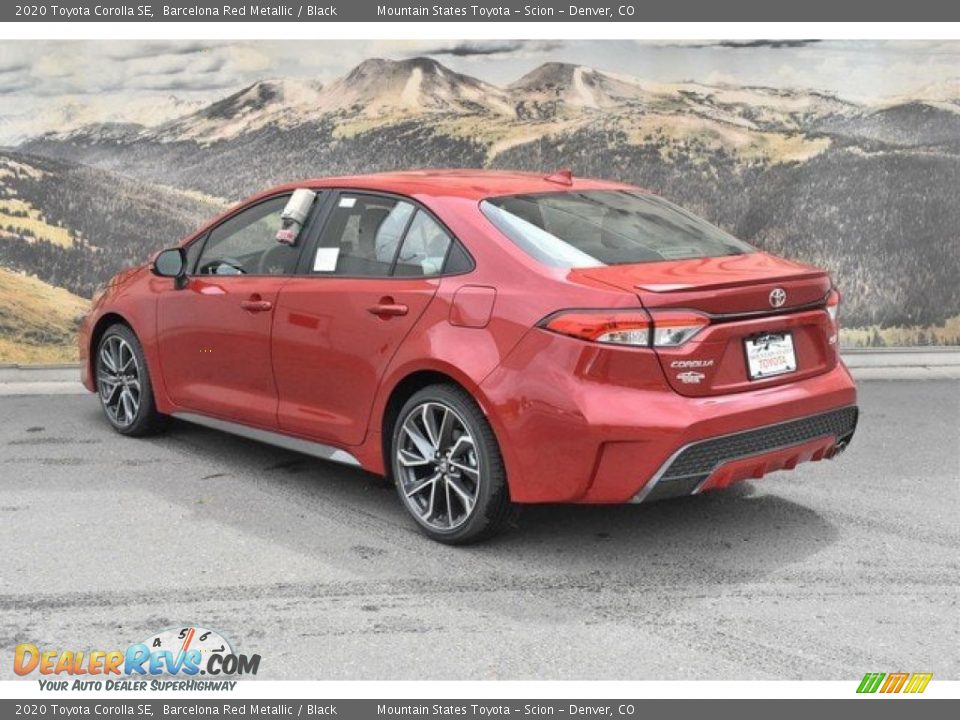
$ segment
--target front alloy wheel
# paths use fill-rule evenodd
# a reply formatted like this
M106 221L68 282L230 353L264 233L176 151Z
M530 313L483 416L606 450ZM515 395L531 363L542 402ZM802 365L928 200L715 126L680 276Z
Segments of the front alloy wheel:
M157 413L148 370L141 345L131 328L119 323L106 329L95 351L95 372L97 392L104 412L111 425L120 433L131 436L145 436L162 430L167 417Z
M482 413L470 396L460 388L452 385L434 385L418 392L404 405L395 428L392 448L394 476L402 503L425 532L432 538L449 543L468 543L492 534L506 521L510 507L503 462L493 432Z
M127 341L118 335L111 335L105 339L100 348L97 381L101 402L106 413L114 425L120 428L128 427L135 421L139 413L141 398L141 388L140 369L133 350Z

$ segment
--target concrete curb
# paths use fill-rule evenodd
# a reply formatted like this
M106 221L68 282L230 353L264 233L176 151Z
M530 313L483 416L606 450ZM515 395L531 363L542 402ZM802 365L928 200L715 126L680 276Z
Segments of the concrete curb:
M960 380L960 348L889 348L885 349L860 349L844 351L843 358L855 379L860 382L879 381ZM67 394L82 394L87 392L79 381L79 364L58 364L54 365L0 365L0 397L9 396Z
M845 362L850 369L861 368L937 367L960 367L960 348L950 347L928 347L924 348L886 348L864 349L849 349L840 351Z

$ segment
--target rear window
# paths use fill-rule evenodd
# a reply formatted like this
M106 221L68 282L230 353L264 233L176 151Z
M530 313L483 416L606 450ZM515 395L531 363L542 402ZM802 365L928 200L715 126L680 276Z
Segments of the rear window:
M507 237L536 260L552 266L565 268L638 263L744 254L754 252L754 248L698 217L658 196L630 191L589 191L585 192L563 192L510 196L490 199L481 204L482 213Z

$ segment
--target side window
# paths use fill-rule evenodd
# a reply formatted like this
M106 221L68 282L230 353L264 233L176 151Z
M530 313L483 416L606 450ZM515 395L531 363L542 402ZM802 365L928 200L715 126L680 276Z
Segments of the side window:
M452 240L446 232L432 217L422 210L418 210L404 238L398 255L394 274L398 276L427 276L439 274L444 268L444 262Z
M313 265L313 272L352 276L379 277L389 276L398 245L416 208L410 203L382 196L343 193L340 197L325 226Z
M468 272L473 268L473 260L463 248L459 242L454 242L448 254L443 270L444 274L458 274Z
M196 270L197 275L289 275L294 274L300 251L299 245L292 246L278 242L275 237L282 224L281 214L290 196L283 195L260 203L235 215L212 230L202 250Z

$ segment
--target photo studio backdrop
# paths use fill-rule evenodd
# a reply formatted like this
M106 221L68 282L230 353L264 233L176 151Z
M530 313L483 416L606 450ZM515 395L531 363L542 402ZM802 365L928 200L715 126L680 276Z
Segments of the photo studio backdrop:
M960 344L960 42L792 41L673 42L498 41L91 42L7 41L0 46L0 364L75 360L74 331L96 288L116 272L175 242L229 204L273 184L305 177L433 167L511 168L547 173L567 166L577 174L629 181L661 193L763 249L829 268L844 296L842 344L847 347Z

